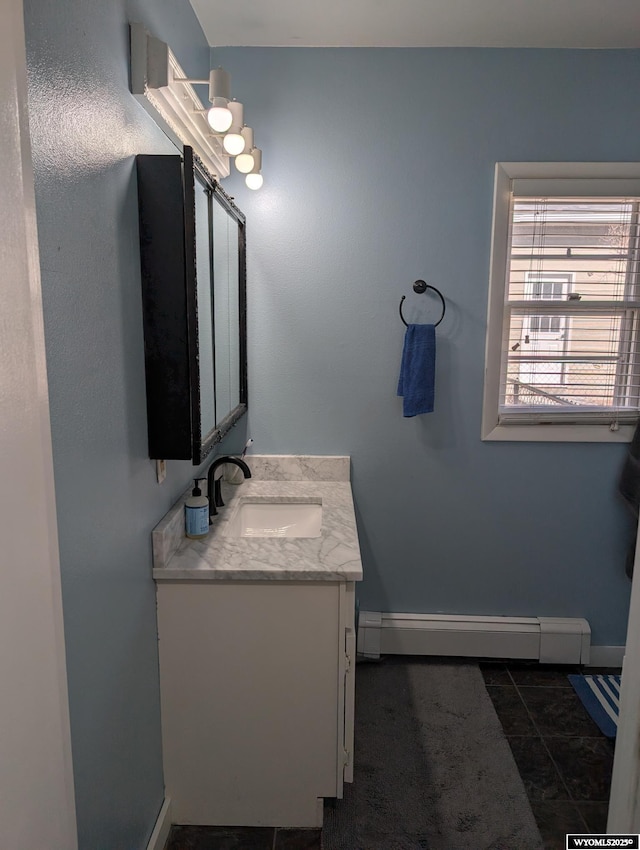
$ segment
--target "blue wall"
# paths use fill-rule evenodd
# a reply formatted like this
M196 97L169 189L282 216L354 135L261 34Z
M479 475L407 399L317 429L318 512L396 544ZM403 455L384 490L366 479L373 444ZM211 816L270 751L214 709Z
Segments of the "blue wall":
M264 188L252 194L236 176L225 183L248 217L250 334L250 429L258 452L350 453L366 579L360 590L362 608L375 610L587 617L596 644L624 644L629 587L623 568L630 523L615 487L625 447L604 444L482 443L480 439L493 177L495 161L634 160L640 155L640 51L586 51L454 49L282 49L228 48L212 50L213 59L232 73L232 86L264 152ZM405 421L395 391L404 331L397 312L401 295L407 295L405 316L421 322L436 314L437 303L412 293L411 284L418 277L438 286L447 298L447 317L438 330L436 413Z
M210 52L188 0L118 0L46 2L25 0L31 129L34 159L60 547L74 771L80 850L134 850L145 847L163 799L155 597L151 571L151 531L187 484L193 468L187 463L169 462L167 480L159 487L147 450L144 370L136 188L133 157L138 153L173 153L174 149L129 92L129 21L141 21L153 34L169 42L189 74L207 76Z

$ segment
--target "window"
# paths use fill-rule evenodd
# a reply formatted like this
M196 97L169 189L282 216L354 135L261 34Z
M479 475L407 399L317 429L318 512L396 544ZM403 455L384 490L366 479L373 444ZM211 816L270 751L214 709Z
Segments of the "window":
M640 164L501 163L496 170L483 421L483 439L512 440L629 440L640 411Z

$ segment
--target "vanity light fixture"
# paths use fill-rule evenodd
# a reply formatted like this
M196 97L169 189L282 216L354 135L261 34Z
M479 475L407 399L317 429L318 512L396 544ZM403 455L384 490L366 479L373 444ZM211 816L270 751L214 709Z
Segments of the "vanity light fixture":
M208 80L196 80L188 78L167 44L149 34L141 23L130 23L131 45L131 92L156 123L179 148L186 144L191 147L209 173L218 181L230 174L230 157L240 156L239 171L246 174L253 173L258 177L260 169L255 167L253 131L244 125L243 104L230 99L229 74L221 68L211 69ZM205 109L193 86L208 84L211 106Z
M186 145L192 148L208 172L218 180L230 174L229 160L223 148L221 138L213 134L204 112L203 105L192 84L176 82L176 78L186 80L187 76L167 44L149 34L141 23L130 23L130 71L131 91L134 97L156 124L179 149Z
M241 134L244 142L242 152L236 155L235 162L237 170L242 173L247 174L253 169L254 163L254 159L252 153L254 149L254 142L253 129L247 126L242 128Z
M262 161L262 151L257 148L253 148L252 152L254 163L252 170L245 176L245 182L248 188L255 190L260 189L263 184L263 178L261 173Z

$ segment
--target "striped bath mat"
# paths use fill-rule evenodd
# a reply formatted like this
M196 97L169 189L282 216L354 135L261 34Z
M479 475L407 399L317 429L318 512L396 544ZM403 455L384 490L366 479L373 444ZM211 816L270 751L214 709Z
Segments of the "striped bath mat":
M589 714L605 736L612 738L616 738L619 711L620 689L621 675L569 675L568 678Z

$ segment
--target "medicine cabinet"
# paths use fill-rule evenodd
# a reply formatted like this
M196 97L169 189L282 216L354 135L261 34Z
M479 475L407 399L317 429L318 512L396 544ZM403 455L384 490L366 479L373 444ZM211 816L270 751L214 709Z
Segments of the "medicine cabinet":
M189 459L197 466L247 410L245 216L194 155L191 147L184 147L182 155L137 155L136 160L138 188L149 456L164 459Z

